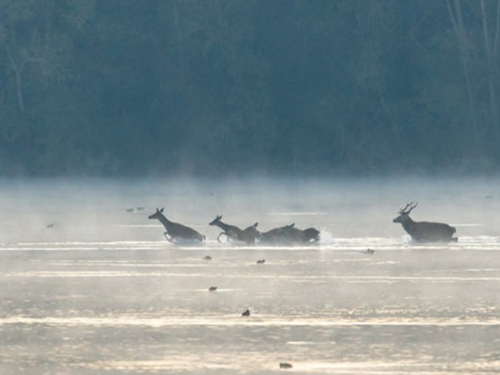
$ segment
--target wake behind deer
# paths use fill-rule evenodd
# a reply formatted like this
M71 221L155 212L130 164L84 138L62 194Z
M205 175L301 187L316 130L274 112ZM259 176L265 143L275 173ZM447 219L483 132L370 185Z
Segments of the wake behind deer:
M452 237L456 230L457 229L445 223L427 222L417 222L412 220L409 215L412 210L417 207L418 203L408 203L404 208L399 211L399 216L392 220L395 223L401 223L405 231L411 236L413 240L421 242L446 242L457 241L457 238Z

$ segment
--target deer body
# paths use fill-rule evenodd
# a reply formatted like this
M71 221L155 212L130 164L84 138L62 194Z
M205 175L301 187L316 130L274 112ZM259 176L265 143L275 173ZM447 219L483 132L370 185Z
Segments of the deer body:
M255 241L261 237L261 233L257 230L258 223L257 222L254 224L244 229L242 235L244 239L248 239L251 243L255 243Z
M282 227L276 228L269 231L261 234L261 242L284 243L304 243L315 242L319 241L319 236L320 232L313 228L309 228L305 230L301 230L294 227L295 223Z
M173 222L168 220L163 213L164 209L163 208L160 210L156 209L156 212L148 217L150 219L156 219L160 221L164 226L166 230L164 234L167 239L171 242L175 243L179 240L198 242L202 242L206 239L204 235L202 235L193 229L178 223Z
M216 226L224 230L219 235L217 239L220 243L220 236L225 234L229 241L230 240L243 242L251 244L255 243L257 236L258 231L256 229L257 223L243 230L236 226L227 224L221 221L222 217L223 216L219 215L208 225Z
M412 220L409 216L409 214L417 205L408 204L404 209L399 212L399 216L392 221L395 223L401 223L405 231L411 236L413 240L421 242L437 242L442 241L444 242L457 241L457 238L452 237L456 230L457 229L445 223L427 222L417 222Z
M266 232L262 233L260 238L262 242L273 242L277 243L282 242L289 242L290 235L294 230L294 223L289 225L273 229Z

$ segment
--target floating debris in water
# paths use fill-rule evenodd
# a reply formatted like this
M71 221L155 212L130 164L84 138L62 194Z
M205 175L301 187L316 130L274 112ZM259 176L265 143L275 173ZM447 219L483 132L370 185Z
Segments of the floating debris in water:
M50 224L46 225L46 228L53 228L54 226L54 224Z
M210 292L216 291L217 290L217 286L211 286L209 289Z
M366 250L366 253L370 254L374 254L375 250L369 248L369 249Z
M250 316L250 310L248 309L246 310L242 313L242 316Z
M280 369L289 369L294 367L289 363L280 363L279 365Z
M259 264L264 264L265 263L265 259L260 259L259 261L258 259L256 263Z
M130 213L130 212L134 212L134 208L127 208L125 211L125 212Z
M203 258L203 259L208 261L213 259L212 258L212 257L208 255Z
M135 209L138 211L143 211L145 208L141 206L140 206Z

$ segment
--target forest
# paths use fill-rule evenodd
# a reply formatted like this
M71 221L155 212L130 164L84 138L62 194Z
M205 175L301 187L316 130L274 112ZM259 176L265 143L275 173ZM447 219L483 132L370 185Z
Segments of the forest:
M498 110L500 91L500 0L312 0L84 0L0 0L0 173L5 176L120 176L151 175L164 177L177 174L221 176L257 173L325 176L406 173L495 173L500 170L500 124Z

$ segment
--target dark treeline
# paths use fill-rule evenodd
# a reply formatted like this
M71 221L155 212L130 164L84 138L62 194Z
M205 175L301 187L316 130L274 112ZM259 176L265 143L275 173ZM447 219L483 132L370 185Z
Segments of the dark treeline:
M500 160L500 125L498 110L500 91L500 0L371 0L285 0L82 0L0 0L0 165L2 174L60 175L64 174L119 175L150 173L164 176L172 172L232 174L258 171L315 174L343 172L364 173L449 170L453 172L495 170Z

